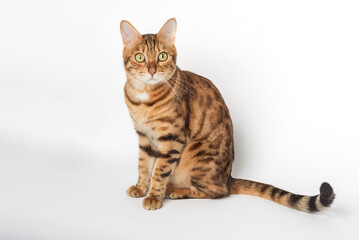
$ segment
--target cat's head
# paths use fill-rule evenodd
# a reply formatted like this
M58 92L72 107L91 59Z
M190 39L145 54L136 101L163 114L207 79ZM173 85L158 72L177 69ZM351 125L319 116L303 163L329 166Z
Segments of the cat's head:
M124 45L123 56L126 73L128 78L137 85L141 85L145 84L154 85L160 82L163 82L167 80L172 76L176 69L176 57L177 55L175 46L176 20L173 18L167 21L157 34L146 34L142 35L127 21L123 20L120 25L122 37Z

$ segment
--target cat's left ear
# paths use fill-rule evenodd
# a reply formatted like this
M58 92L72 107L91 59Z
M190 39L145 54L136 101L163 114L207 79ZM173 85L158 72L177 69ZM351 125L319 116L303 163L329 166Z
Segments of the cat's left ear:
M174 45L177 23L175 18L172 18L168 20L160 30L157 35L157 37L173 45Z

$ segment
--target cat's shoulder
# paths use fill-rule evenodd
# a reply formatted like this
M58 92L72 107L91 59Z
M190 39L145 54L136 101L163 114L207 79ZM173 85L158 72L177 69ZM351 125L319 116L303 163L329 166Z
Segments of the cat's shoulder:
M214 84L207 78L195 73L188 71L181 71L187 76L185 77L189 78L189 81L192 82L197 85L202 85L209 88L215 88Z
M224 102L223 98L220 92L216 86L212 83L212 81L204 77L189 71L182 71L185 75L187 79L187 80L192 86L195 90L195 91L201 95L207 95L207 99L209 98L208 95L210 95L219 102Z

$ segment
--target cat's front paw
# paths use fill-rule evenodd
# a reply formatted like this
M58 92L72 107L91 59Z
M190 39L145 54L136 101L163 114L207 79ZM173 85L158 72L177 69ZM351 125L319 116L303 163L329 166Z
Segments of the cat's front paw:
M136 198L145 196L146 192L145 194L145 191L142 190L136 186L132 186L128 188L127 191L127 195L131 197L135 197Z
M154 197L146 197L143 201L143 207L147 210L155 210L161 208L162 204L162 200L158 198Z

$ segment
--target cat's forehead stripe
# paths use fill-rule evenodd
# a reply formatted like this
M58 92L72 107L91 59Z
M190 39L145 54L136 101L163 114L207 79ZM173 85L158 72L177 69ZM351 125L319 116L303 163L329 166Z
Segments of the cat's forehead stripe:
M155 49L156 45L156 35L154 34L145 34L144 36L143 34L144 41L146 46L149 51L153 51Z

